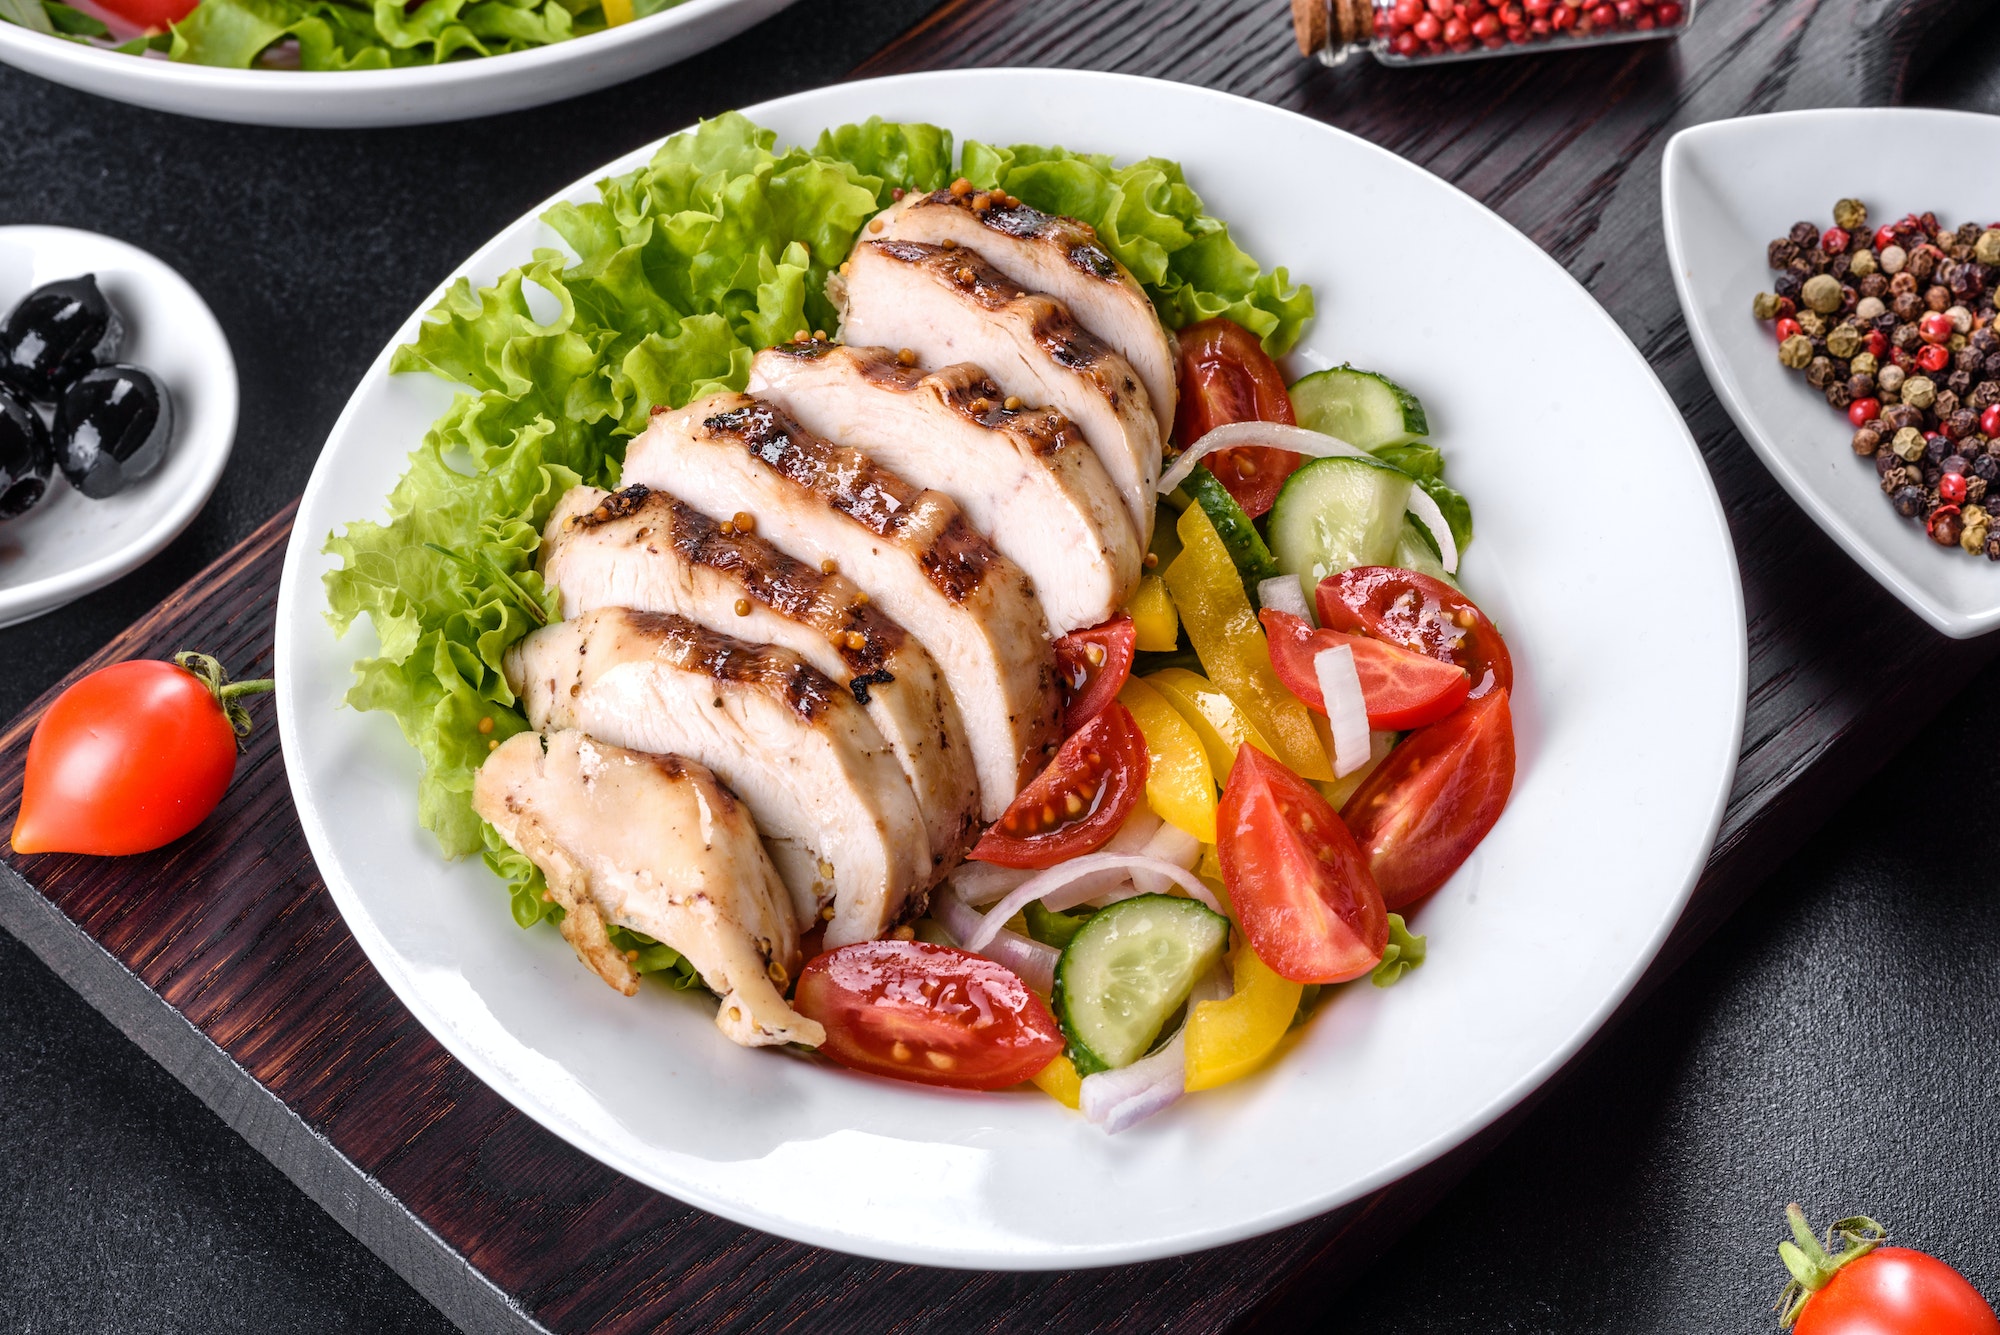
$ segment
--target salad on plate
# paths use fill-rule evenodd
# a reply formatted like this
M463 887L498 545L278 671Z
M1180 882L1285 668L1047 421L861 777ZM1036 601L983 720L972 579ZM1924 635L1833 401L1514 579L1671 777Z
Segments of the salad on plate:
M1314 313L1312 293L1244 253L1171 162L967 142L926 124L844 124L797 148L732 113L668 140L648 164L544 215L563 242L483 287L456 282L391 365L461 386L389 499L387 523L357 521L329 540L328 602L337 628L369 616L381 651L357 664L350 704L390 712L424 761L417 813L448 856L481 855L508 886L517 923L559 930L583 964L627 996L649 978L715 997L717 1027L738 1044L812 1049L853 1071L974 1091L1034 1084L1112 1132L1272 1061L1334 984L1396 981L1426 958L1406 920L1497 822L1513 785L1512 666L1505 640L1456 579L1473 526L1416 396L1379 371L1342 365L1288 382L1278 366Z

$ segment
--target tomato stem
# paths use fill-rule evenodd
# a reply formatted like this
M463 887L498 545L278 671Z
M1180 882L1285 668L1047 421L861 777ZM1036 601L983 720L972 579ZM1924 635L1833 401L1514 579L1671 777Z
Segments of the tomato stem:
M1790 1329L1812 1296L1825 1286L1840 1269L1873 1251L1888 1239L1883 1225L1866 1216L1855 1216L1836 1221L1826 1232L1824 1246L1814 1234L1800 1205L1791 1203L1785 1212L1795 1240L1779 1243L1779 1255L1792 1277L1776 1304L1781 1314L1781 1328Z
M253 723L247 708L239 701L244 697L274 690L274 679L255 679L229 683L226 671L215 657L191 651L182 651L174 654L174 663L199 679L206 686L239 742L251 732Z

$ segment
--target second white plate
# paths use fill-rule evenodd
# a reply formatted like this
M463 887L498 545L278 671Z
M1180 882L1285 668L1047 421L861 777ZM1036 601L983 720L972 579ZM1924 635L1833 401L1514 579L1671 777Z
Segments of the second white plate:
M1429 174L1359 139L1271 107L1182 85L1085 72L998 70L932 74L842 85L746 109L790 144L871 115L943 123L963 136L1173 158L1251 253L1315 285L1320 308L1297 368L1354 360L1416 388L1478 520L1464 582L1510 637L1521 770L1510 807L1475 856L1420 914L1430 962L1394 989L1344 988L1270 1069L1112 1138L1034 1091L981 1096L926 1090L728 1044L701 999L654 988L628 1001L581 968L556 934L515 929L499 886L479 864L447 865L413 819L418 765L389 718L342 708L353 659L373 648L365 629L337 642L323 617L324 539L338 524L373 515L451 389L429 378L388 376L386 347L339 419L306 492L287 557L278 612L278 706L288 771L312 851L352 931L389 984L444 1045L517 1107L600 1161L702 1208L797 1240L894 1260L986 1269L1056 1268L1144 1260L1248 1237L1348 1202L1441 1154L1496 1118L1558 1067L1608 1015L1655 953L1704 862L1736 764L1746 652L1733 550L1707 474L1673 404L1618 327L1556 263L1490 212ZM478 284L557 241L534 213L507 227L460 270ZM594 181L644 160L644 149L581 178L563 197L589 199ZM1595 488L1579 496L1563 460L1587 456ZM1646 532L1634 533L1618 496L1646 498ZM390 346L416 331L413 312Z

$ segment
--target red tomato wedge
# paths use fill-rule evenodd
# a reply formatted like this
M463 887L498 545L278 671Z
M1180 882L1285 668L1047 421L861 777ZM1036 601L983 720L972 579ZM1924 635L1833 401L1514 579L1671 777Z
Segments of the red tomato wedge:
M1283 377L1254 334L1227 318L1217 317L1179 330L1179 401L1174 430L1175 442L1184 450L1217 426L1244 421L1265 421L1294 425L1296 420ZM1244 446L1209 454L1203 461L1252 519L1269 511L1284 480L1299 466L1303 457L1290 451L1264 447Z
M1395 748L1349 799L1342 815L1363 850L1389 909L1399 911L1432 893L1451 875L1495 824L1510 795L1515 771L1515 751L1508 690L1499 689L1470 702L1448 718L1412 734Z
M1136 646L1136 627L1129 614L1122 614L1096 626L1073 631L1056 640L1053 646L1065 698L1064 731L1073 733L1115 698L1130 674Z
M1240 747L1218 809L1218 857L1232 906L1256 955L1278 975L1299 983L1335 983L1358 977L1379 963L1388 939L1387 910L1361 849L1340 818L1315 789L1282 765L1246 744Z
M1144 737L1129 711L1114 699L1065 741L1044 772L1019 794L999 820L990 826L969 854L971 858L1017 868L1044 868L1102 847L1125 820L1143 792L1148 773L1149 757Z
M1319 652L1346 644L1352 650L1371 729L1400 731L1418 728L1444 718L1465 702L1471 681L1467 673L1457 666L1366 637L1310 627L1301 617L1269 607L1259 613L1267 634L1273 666L1281 683L1311 709L1324 715L1327 711L1314 664Z
M165 33L169 24L181 21L196 7L198 0L98 0L100 7L137 28L149 33Z
M1434 578L1398 567L1356 567L1323 579L1315 591L1319 620L1324 628L1367 635L1464 668L1471 678L1470 698L1512 688L1511 658L1497 629L1478 607L1457 590Z
M1065 1039L1047 1005L1012 971L984 957L942 945L889 939L852 944L817 956L803 968L793 1002L798 1012L826 1028L822 1052L847 1068L926 1084L978 1090L997 1090L1032 1078L1062 1051Z

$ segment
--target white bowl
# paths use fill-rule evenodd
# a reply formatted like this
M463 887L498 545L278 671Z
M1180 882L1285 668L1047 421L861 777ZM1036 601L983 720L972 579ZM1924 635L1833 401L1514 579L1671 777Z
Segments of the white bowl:
M1766 247L1802 219L1830 227L1833 203L1844 197L1860 198L1870 209L1870 227L1928 209L1951 224L2000 218L2000 185L1968 164L2000 162L2000 117L1903 107L1799 111L1721 121L1682 130L1666 147L1662 177L1666 243L1680 304L1707 377L1738 428L1793 499L1876 580L1939 631L1959 639L2000 627L2000 565L1931 543L1920 524L1899 517L1882 494L1872 460L1859 459L1848 448L1853 428L1799 373L1780 366L1771 325L1752 317L1752 297L1771 288L1777 275L1766 264Z
M191 522L215 487L231 452L238 412L238 385L233 356L215 316L187 281L157 258L127 243L90 232L51 226L0 226L0 314L40 284L91 273L125 322L126 335L116 359L145 366L160 376L173 400L174 432L166 457L152 474L110 498L90 501L57 476L49 495L27 516L0 524L0 627L39 616L120 578L160 552Z
M790 5L796 0L689 0L680 6L605 31L525 51L390 70L323 72L227 69L123 55L0 22L0 61L68 86L135 105L214 120L312 128L346 128L407 125L476 118L536 106L620 83L706 50Z
M601 1162L704 1209L794 1239L872 1256L949 1266L1027 1270L1136 1261L1214 1245L1276 1228L1354 1199L1441 1154L1493 1120L1559 1067L1616 1006L1657 950L1704 862L1738 756L1746 667L1742 609L1730 539L1707 473L1674 405L1619 328L1559 266L1495 215L1411 163L1325 125L1253 102L1178 84L1083 72L989 70L917 75L831 87L747 109L789 144L866 115L939 121L964 136L1174 158L1250 252L1316 285L1321 313L1297 359L1301 367L1353 359L1416 388L1479 522L1463 575L1513 644L1520 771L1513 800L1492 834L1417 920L1430 939L1430 962L1393 989L1344 988L1270 1069L1111 1138L1037 1092L969 1096L889 1082L726 1042L705 999L654 988L625 1000L579 966L555 932L517 930L498 882L478 863L447 865L413 819L418 762L388 717L342 708L353 658L373 649L365 628L337 642L324 617L322 542L337 524L382 513L382 500L451 388L431 378L388 376L386 347L341 415L304 495L281 582L276 649L279 717L289 776L312 852L353 933L390 986L450 1051L518 1108ZM535 212L503 231L460 270L478 284L558 240ZM1645 497L1644 540L1631 531L1629 507L1578 498L1561 461L1587 451L1597 497ZM1510 355L1466 355L1464 333L1505 329ZM558 198L591 198L591 182L645 160L645 148L588 174ZM1388 218L1399 257L1451 253L1451 265L1379 262ZM414 311L391 343L413 336Z

